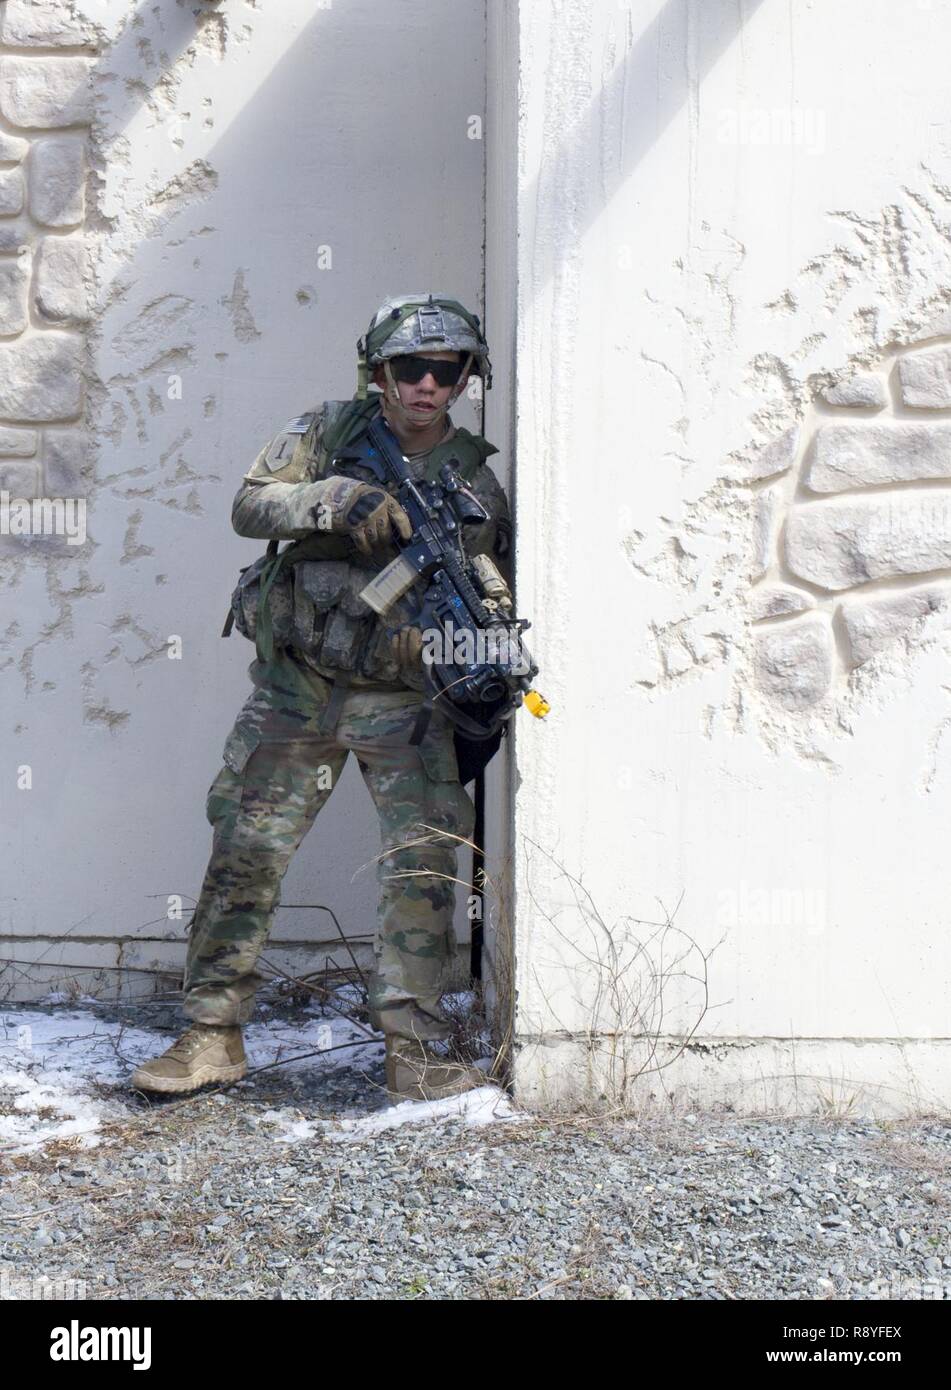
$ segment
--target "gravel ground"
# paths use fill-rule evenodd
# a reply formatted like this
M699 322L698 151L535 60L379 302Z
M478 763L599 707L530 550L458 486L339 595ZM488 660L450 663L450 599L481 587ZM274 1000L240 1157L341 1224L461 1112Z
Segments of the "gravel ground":
M565 1119L522 1115L494 1088L475 1093L473 1114L442 1106L392 1106L383 1091L382 1052L376 1044L342 1066L308 1064L264 1070L227 1091L152 1103L113 1080L94 1083L107 1108L96 1148L83 1148L81 1136L55 1139L28 1153L0 1153L0 1298L36 1298L40 1279L83 1281L65 1294L92 1299L826 1299L951 1298L950 1125L937 1120L895 1123L854 1120L741 1118L729 1114Z

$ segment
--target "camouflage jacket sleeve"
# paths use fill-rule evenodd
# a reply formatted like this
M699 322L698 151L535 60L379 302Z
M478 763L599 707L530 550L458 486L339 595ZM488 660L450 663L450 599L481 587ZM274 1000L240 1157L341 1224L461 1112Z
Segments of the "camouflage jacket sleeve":
M511 542L512 530L510 512L506 494L491 468L483 462L475 472L469 484L470 489L489 513L489 520L478 526L471 526L464 529L464 544L468 555L486 554L493 560L510 589L512 584L511 561Z
M232 527L241 536L258 539L300 539L319 529L327 531L340 531L339 523L353 493L360 485L356 480L336 475L321 479L316 477L322 420L321 411L313 410L291 421L265 445L252 464L234 499L232 510Z

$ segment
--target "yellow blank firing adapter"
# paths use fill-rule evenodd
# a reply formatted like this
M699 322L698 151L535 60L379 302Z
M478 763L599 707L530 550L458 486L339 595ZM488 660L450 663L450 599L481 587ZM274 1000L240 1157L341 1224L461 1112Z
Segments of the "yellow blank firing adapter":
M540 693L534 690L529 690L524 696L524 704L531 714L538 718L542 718L549 713L551 706Z

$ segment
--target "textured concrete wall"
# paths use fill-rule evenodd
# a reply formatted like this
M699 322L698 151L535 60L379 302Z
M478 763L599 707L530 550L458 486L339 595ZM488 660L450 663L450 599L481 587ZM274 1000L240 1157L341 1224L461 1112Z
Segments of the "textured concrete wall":
M355 341L385 293L427 287L482 302L484 12L460 0L441 4L438 26L429 0L384 7L369 0L228 0L158 5L127 0L9 0L0 7L0 478L10 495L85 498L87 537L80 546L61 536L0 536L0 567L7 597L0 631L5 723L1 800L9 832L2 883L3 989L25 997L71 975L87 990L114 987L117 961L132 970L174 969L183 960L183 922L166 919L167 894L195 898L210 845L203 803L227 732L248 688L249 643L218 638L236 573L264 548L231 533L230 504L242 474L265 440L287 420L326 397L349 397L355 388ZM370 934L375 912L374 866L351 878L379 850L374 815L358 774L351 768L286 879L285 903L329 902L350 934ZM309 943L335 935L324 913L281 911L274 938ZM273 953L291 965L322 964L325 952L301 947ZM453 413L458 423L477 428L479 407L467 401Z
M534 617L552 715L545 728L519 726L515 828L518 942L517 1077L523 1100L644 1096L755 1107L930 1109L951 1101L947 859L951 537L950 141L940 64L951 33L951 6L836 0L832 3L528 0L519 7L518 409L519 577L521 603Z

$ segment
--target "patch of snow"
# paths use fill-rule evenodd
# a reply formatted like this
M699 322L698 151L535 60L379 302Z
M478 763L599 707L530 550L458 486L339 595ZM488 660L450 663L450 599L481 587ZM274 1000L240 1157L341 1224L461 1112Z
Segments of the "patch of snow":
M250 1068L264 1066L279 1060L291 1071L318 1066L335 1067L371 1064L383 1056L383 1042L341 1016L311 1016L301 1023L276 1020L244 1026L243 1032L244 1042Z
M126 1115L125 1106L95 1094L94 1083L116 1084L129 1072L127 1053L136 1053L135 1061L154 1052L157 1035L146 1030L125 1027L96 1018L94 1014L74 1009L47 1013L24 1009L0 1011L0 1091L7 1095L0 1114L0 1150L24 1154L56 1139L75 1138L81 1147L95 1147L100 1141L98 1132L105 1121Z
M344 1132L332 1133L330 1137L337 1139L357 1139L404 1125L431 1122L440 1123L450 1119L463 1119L468 1125L483 1126L497 1121L526 1118L513 1107L508 1095L495 1085L487 1085L458 1095L435 1101L405 1101L363 1117L339 1121L334 1128Z
M272 1123L281 1127L283 1132L275 1137L277 1142L289 1142L313 1139L319 1131L319 1127L326 1122L305 1120L297 1111L285 1109L286 1110L267 1110L260 1118L262 1122Z
M261 1119L278 1127L282 1131L274 1136L277 1143L297 1142L322 1137L336 1141L354 1141L409 1124L442 1123L451 1119L462 1119L467 1125L482 1126L501 1120L520 1120L528 1118L514 1108L508 1096L496 1086L488 1084L483 1087L437 1101L403 1101L365 1116L337 1121L321 1119L308 1120L296 1109L272 1110L265 1112Z

